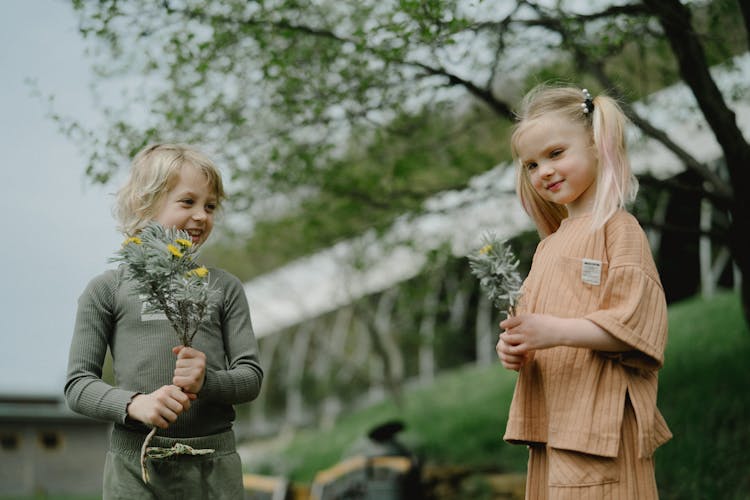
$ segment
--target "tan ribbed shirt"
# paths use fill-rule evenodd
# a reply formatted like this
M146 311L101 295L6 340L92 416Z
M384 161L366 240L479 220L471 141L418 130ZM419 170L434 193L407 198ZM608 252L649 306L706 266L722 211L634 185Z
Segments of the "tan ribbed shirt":
M536 352L534 360L521 368L514 394L504 439L512 443L546 443L552 447L611 457L618 455L626 395L630 398L637 418L639 456L649 457L657 447L672 437L657 407L657 370L663 365L663 354L667 338L667 307L662 287L645 234L636 219L626 211L619 211L601 228L592 232L590 216L564 219L558 230L540 242L533 259L531 270L523 285L523 292L518 311L548 314L568 318L586 318L631 346L633 351L615 354L562 346Z

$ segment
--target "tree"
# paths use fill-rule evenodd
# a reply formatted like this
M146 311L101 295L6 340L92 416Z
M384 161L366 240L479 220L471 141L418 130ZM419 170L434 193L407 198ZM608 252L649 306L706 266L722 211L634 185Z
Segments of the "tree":
M734 260L744 276L750 273L750 250L742 235L748 234L749 203L731 187L746 185L750 148L739 128L730 104L719 91L708 68L747 48L750 9L744 1L722 0L706 3L654 0L634 1L613 6L604 1L580 11L564 1L362 0L191 1L103 0L97 3L74 0L82 32L97 50L100 82L111 81L120 75L140 74L139 87L127 106L142 102L145 118L127 108L106 110L110 127L103 133L68 127L85 144L91 160L86 173L94 180L105 183L123 162L146 143L167 136L208 146L228 165L236 201L234 210L259 215L270 199L283 200L284 213L325 229L344 219L352 223L325 233L328 243L370 224L385 224L401 211L418 210L422 200L440 190L463 186L471 176L507 157L507 150L485 144L508 143L502 133L513 118L511 104L532 78L565 77L616 93L634 124L670 149L701 180L698 189L729 222L711 236L729 244ZM728 179L690 155L631 106L630 102L679 79L687 83L724 153ZM744 279L742 293L745 316L750 320L750 280ZM496 140L467 140L473 133L495 133Z

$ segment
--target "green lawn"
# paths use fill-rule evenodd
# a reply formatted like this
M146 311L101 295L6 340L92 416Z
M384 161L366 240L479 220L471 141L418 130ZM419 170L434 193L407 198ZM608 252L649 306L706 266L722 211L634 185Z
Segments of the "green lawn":
M670 330L665 366L661 373L659 405L675 437L656 452L657 476L662 499L747 499L750 489L750 420L747 415L750 404L750 370L747 365L750 354L750 333L742 318L737 295L725 292L710 300L693 299L670 306ZM347 415L328 431L301 431L278 456L268 457L268 465L253 471L287 475L296 481L309 482L317 471L336 463L351 445L375 424L396 417L408 425L400 440L413 447L424 461L441 464L461 464L483 469L524 472L526 460L526 448L506 444L501 440L516 374L496 364L489 367L468 367L439 376L431 387L407 389L404 407L400 409L390 402Z
M747 451L750 444L750 371L748 360L750 356L750 332L742 320L739 299L733 294L723 294L708 302L693 300L673 306L670 310L670 338L667 350L665 367L662 371L659 399L662 410L675 438L657 451L657 478L664 499L750 499L750 455Z

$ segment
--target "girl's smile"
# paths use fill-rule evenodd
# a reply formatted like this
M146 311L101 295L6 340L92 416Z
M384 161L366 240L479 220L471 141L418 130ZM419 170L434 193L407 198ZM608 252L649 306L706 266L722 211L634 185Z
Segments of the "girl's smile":
M596 190L597 158L588 131L581 125L572 122L564 117L554 114L529 121L518 138L517 145L518 157L533 189L545 200L566 206L571 216L583 214L590 210Z

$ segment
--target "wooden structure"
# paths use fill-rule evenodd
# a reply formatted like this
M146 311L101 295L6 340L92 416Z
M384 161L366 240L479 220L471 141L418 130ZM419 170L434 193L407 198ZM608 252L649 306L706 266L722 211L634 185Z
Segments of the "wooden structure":
M51 397L15 396L0 396L0 491L4 495L22 496L43 495L66 495L101 496L103 466L108 439L110 424L94 420L71 412L64 404L62 400Z

